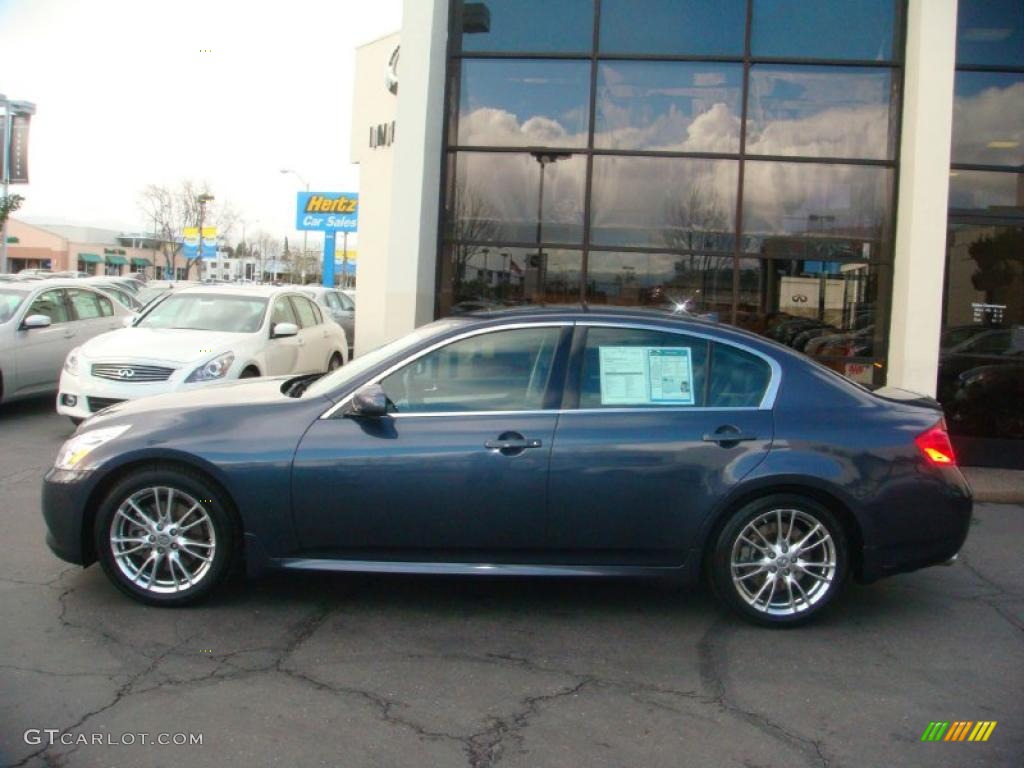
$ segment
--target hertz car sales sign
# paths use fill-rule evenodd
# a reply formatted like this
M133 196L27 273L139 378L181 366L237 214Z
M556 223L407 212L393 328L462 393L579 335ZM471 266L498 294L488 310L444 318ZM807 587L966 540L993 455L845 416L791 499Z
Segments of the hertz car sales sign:
M310 192L299 192L297 196L297 210L296 229L303 230L342 232L356 232L358 223L358 193Z

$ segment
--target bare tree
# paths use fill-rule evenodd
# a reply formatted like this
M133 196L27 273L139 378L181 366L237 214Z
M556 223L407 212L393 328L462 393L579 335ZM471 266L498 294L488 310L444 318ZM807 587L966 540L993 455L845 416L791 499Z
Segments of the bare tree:
M661 234L663 242L670 248L688 252L687 256L681 256L675 266L677 275L676 280L683 283L698 281L700 287L695 289L701 296L701 301L709 301L708 290L709 272L714 286L717 282L717 270L732 258L708 253L708 250L725 250L720 240L732 233L728 215L717 194L701 180L692 185L682 199L668 201L665 219L666 225Z
M177 187L149 185L140 193L139 202L140 209L153 226L154 236L158 239L167 270L173 274L175 258L182 250L182 237L185 227L200 227L200 195L210 195L208 184L198 185L190 180L182 180ZM206 204L203 226L217 226L219 238L229 236L239 216L227 202L215 200ZM195 266L198 277L200 259L197 251L197 256L186 260L185 272L186 278Z
M451 238L457 242L454 248L454 257L455 279L457 284L464 283L467 264L486 246L481 243L495 241L499 229L495 210L480 192L470 187L463 179L457 183L455 197L455 212L451 220Z
M282 244L278 239L266 232L261 230L252 237L250 244L250 255L257 260L259 266L258 271L258 281L264 281L269 262L277 260L282 252Z

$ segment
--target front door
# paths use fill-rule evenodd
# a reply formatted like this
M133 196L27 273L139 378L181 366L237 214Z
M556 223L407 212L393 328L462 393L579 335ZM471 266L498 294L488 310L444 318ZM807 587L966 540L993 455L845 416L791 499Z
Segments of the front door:
M770 363L749 351L690 335L636 328L581 327L577 333L587 334L573 380L578 382L578 408L567 408L560 417L551 461L549 547L589 564L681 565L699 528L716 502L765 458L773 437L772 411L761 408L773 377Z
M21 329L17 332L20 337L15 348L18 361L18 391L23 394L34 392L44 392L57 389L61 370L68 352L79 343L75 326L62 289L53 289L40 294L24 312L21 320L34 314L50 317L51 325L43 328Z
M308 552L365 558L450 559L455 554L470 561L495 560L517 561L544 546L548 468L557 417L555 397L562 387L558 370L571 333L568 325L485 331L419 355L379 381L394 405L394 412L376 419L342 415L317 421L304 436L294 460L293 503L300 544Z

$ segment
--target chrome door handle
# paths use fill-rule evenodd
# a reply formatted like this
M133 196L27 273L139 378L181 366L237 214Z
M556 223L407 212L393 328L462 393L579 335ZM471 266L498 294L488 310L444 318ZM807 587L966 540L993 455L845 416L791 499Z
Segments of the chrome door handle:
M542 441L539 439L529 439L521 438L519 439L509 439L489 440L484 443L485 448L492 450L519 450L531 448L538 448L542 446Z
M733 444L741 442L758 440L757 436L749 433L733 432L724 432L707 433L702 436L702 441L716 443L720 445Z

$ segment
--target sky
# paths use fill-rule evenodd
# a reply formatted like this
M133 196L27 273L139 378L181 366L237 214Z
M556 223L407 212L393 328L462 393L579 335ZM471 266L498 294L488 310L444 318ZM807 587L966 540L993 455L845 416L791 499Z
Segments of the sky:
M315 191L358 191L359 169L349 161L355 47L400 29L402 0L289 0L285 2L244 2L240 0L0 0L0 92L9 98L34 102L29 151L30 184L11 187L27 200L16 216L27 221L77 224L143 232L147 227L138 205L139 192L148 184L174 185L185 179L208 184L218 203L228 202L247 223L247 238L260 229L294 243L302 236L295 231L295 193L303 186L295 176L280 174L282 167L297 170ZM231 241L241 236L240 224Z

